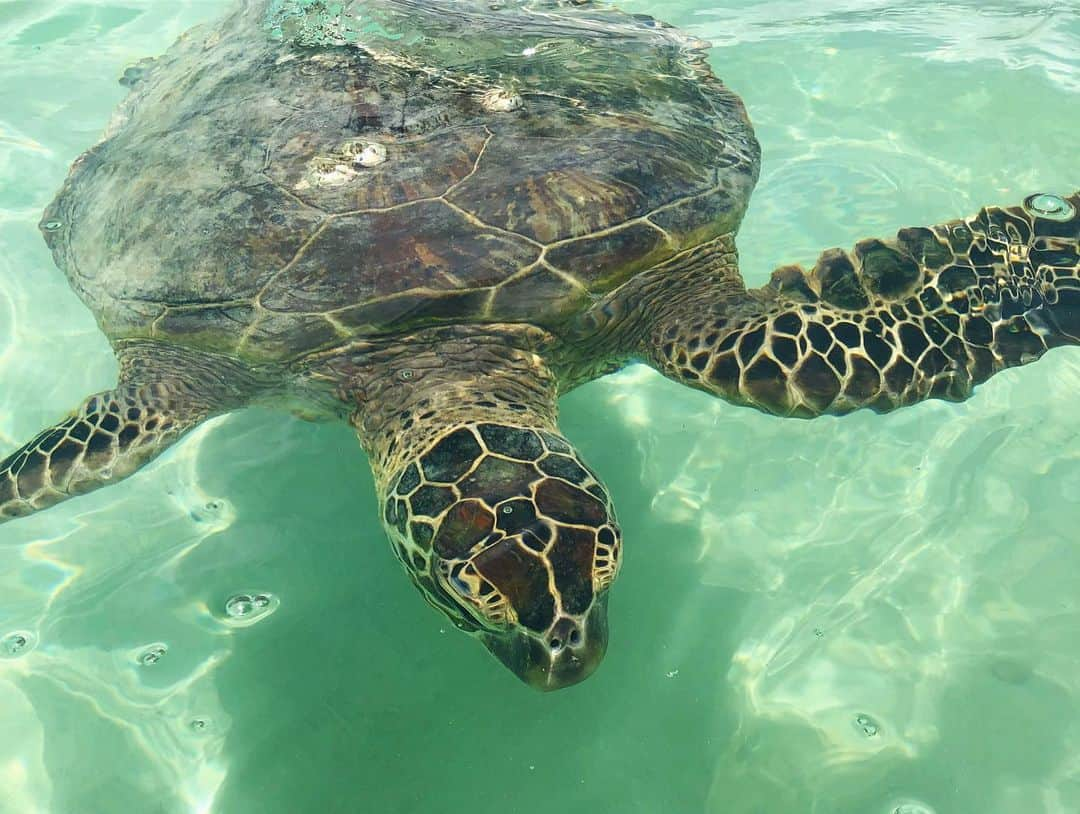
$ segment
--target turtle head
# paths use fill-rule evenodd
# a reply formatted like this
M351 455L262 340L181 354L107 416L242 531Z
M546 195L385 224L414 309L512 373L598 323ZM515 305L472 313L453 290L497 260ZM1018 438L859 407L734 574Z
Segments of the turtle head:
M393 479L384 504L386 526L399 557L429 602L448 615L455 624L480 639L498 659L529 685L544 691L575 684L594 672L607 649L607 592L619 569L621 538L607 493L567 440L553 432L499 423L479 423L449 428Z

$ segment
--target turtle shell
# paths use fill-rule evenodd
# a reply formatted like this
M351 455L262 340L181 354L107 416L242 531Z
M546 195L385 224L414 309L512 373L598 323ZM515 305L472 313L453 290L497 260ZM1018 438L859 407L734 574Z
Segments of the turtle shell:
M758 171L758 147L740 99L716 80L706 63L702 44L650 19L594 6L384 1L337 3L337 12L313 0L247 0L218 24L190 31L150 67L125 76L132 89L102 141L77 160L64 186L43 217L42 228L58 263L111 338L150 337L263 361L285 360L356 337L403 332L438 323L527 322L553 330L633 275L738 227Z

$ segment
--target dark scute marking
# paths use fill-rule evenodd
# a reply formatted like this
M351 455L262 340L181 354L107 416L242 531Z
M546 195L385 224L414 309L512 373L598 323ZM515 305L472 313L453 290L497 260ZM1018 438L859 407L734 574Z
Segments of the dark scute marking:
M580 485L588 478L588 473L577 461L568 456L552 454L540 461L539 467L544 473L556 477L560 477Z
M1058 301L1051 307L1051 313L1054 321L1062 332L1068 336L1080 341L1080 290L1061 288L1058 292Z
M701 373L705 371L711 357L709 352L704 351L694 355L689 362L695 371Z
M121 449L125 449L139 436L139 428L134 425L126 425L118 435L119 444Z
M50 466L53 483L60 486L84 449L80 444L68 441L62 444L53 451L50 456Z
M413 514L434 517L455 502L455 495L448 487L425 485L418 489L409 500Z
M544 454L544 449L537 434L531 430L495 424L481 424L478 428L480 434L489 451L521 460L534 461Z
M993 342L993 329L991 324L985 317L977 316L966 320L963 327L963 336L965 341L971 345L988 346Z
M863 346L871 360L880 368L884 367L892 357L893 349L888 343L878 336L871 333L864 332L863 337Z
M386 500L384 508L384 519L387 526L392 526L396 523L397 517L396 503L395 499L392 497Z
M927 334L934 344L940 346L944 344L950 336L944 327L932 317L927 317L924 321L924 326Z
M37 448L46 453L50 452L63 443L67 435L66 430L62 429L54 429L43 434L37 444Z
M950 367L950 361L940 349L936 347L931 347L919 362L918 366L919 372L926 376L930 377L943 372Z
M537 517L535 507L530 499L522 498L499 504L495 520L497 528L507 535L515 535L542 525Z
M87 452L86 456L95 468L107 462L112 453L112 437L106 434L96 432L90 438L86 446Z
M828 354L827 358L830 363L841 376L846 375L847 369L847 361L846 354L842 346L836 344Z
M972 244L967 255L972 264L976 266L992 266L1000 257L999 253L995 252L990 246L984 247L977 244Z
M943 350L946 356L953 360L962 361L966 362L968 355L963 341L958 336L952 336L943 346Z
M599 543L609 548L614 546L616 541L615 533L608 527L599 529L598 536Z
M485 539L494 529L494 520L489 509L477 500L462 500L454 505L443 520L434 539L433 546L435 552L445 559L464 558L476 544Z
M786 337L774 336L772 343L772 355L784 365L790 368L795 364L798 358L798 349L794 340Z
M79 421L70 429L69 434L71 437L84 442L88 439L92 431L92 429L90 425L84 421Z
M480 497L492 505L505 499L528 495L530 484L541 477L532 464L509 461L487 455L475 470L460 483L462 497Z
M1001 307L1000 311L1003 319L1009 320L1022 314L1027 310L1027 306L1021 301L1015 298L1007 291L1003 291L1001 295Z
M937 268L948 262L952 257L952 253L949 247L943 244L930 229L922 227L900 229L897 235L897 241L910 256L921 262L929 268Z
M837 375L826 363L824 359L817 353L811 353L802 362L793 377L794 383L802 393L804 400L820 412L825 411L841 391L841 384Z
M39 451L35 451L27 460L18 475L18 491L24 497L30 497L45 486L45 475L48 464L48 458Z
M860 355L853 355L851 370L845 381L845 394L857 402L865 402L870 400L879 390L881 383L880 374L870 362Z
M936 319L944 326L947 331L954 335L960 335L961 323L958 315L949 313L937 314Z
M399 495L406 495L410 493L419 485L421 480L418 468L415 464L410 463L399 478L395 491Z
M1044 353L1046 348L1039 337L1029 331L1023 330L1014 332L1009 330L1007 326L1000 326L996 332L995 339L995 348L1000 356L1011 366L1022 364L1036 359Z
M776 331L794 336L798 334L802 328L802 319L796 312L785 312L776 317L773 321L773 326Z
M431 525L425 522L417 521L412 521L409 526L410 535L415 543L421 547L427 549L433 538L434 531Z
M836 338L842 343L849 348L854 348L859 346L860 342L860 333L857 326L848 322L840 322L833 327L833 332Z
M594 495L599 500L606 505L610 504L609 497L603 488L597 484L593 484L587 487L587 491Z
M404 500L396 499L395 516L395 526L399 533L403 535L406 533L406 525L408 517L408 508Z
M846 253L839 249L832 249L824 252L819 258L812 274L819 281L822 299L836 306L851 310L860 310L868 307L869 301L859 281L852 263Z
M716 358L709 376L710 380L723 389L730 390L736 386L741 372L741 367L733 354L729 353Z
M555 521L565 523L598 526L607 521L607 513L604 505L589 493L563 481L547 478L536 489L536 504L542 514Z
M968 350L971 360L970 366L972 383L976 384L985 381L1000 367L990 348L969 345Z
M926 287L919 293L919 299L928 311L934 311L942 307L944 300L935 287Z
M763 326L741 335L738 347L738 355L740 360L743 365L747 364L759 350L763 343L765 334L765 330Z
M413 551L411 559L413 567L418 571L422 571L426 569L427 563L423 556L418 551Z
M937 284L941 289L953 293L977 286L977 276L972 269L960 266L951 266L942 271L938 277Z
M806 331L811 343L816 350L823 354L827 352L832 345L833 341L832 337L827 328L817 322L810 322L807 327Z
M547 448L552 452L567 453L572 453L572 448L568 442L559 437L547 432L541 431L540 434Z
M524 530L521 536L521 542L530 550L540 553L544 551L552 535L549 529L545 526L539 526L535 529ZM543 534L543 538L536 535Z
M729 351L734 348L741 335L740 331L735 330L725 335L716 348L717 352L724 352Z
M430 481L448 483L455 481L467 472L477 458L483 453L479 443L471 431L466 428L460 428L438 442L420 461L425 477Z
M900 325L898 329L901 345L905 355L910 360L918 360L930 343L924 331L912 323L905 322Z
M761 357L748 368L744 375L745 387L756 401L774 409L782 410L786 409L788 402L788 396L784 372L775 361L767 357Z
M31 451L30 447L26 446L15 453L5 461L6 466L13 475L17 475L28 459Z
M561 598L564 611L573 614L583 614L589 607L593 598L593 567L595 558L596 540L593 532L579 529L559 527L557 538L548 555L552 568L555 584Z
M554 600L548 589L548 572L542 561L535 554L511 539L504 539L477 554L473 562L480 574L494 585L509 601L516 612L519 622L526 627L538 632L546 629L554 621Z
M1065 267L1074 267L1080 264L1080 243L1076 249L1069 249L1064 247L1046 248L1033 248L1028 256L1032 267L1037 268L1042 265Z
M859 241L853 252L859 259L864 277L870 290L888 298L896 298L908 292L921 279L921 271L917 263L909 256L903 254L875 239ZM936 241L931 242L936 245Z
M888 389L894 393L901 393L908 387L913 380L915 375L915 370L913 365L901 358L894 361L885 372L885 382Z
M102 417L99 423L100 428L108 432L114 432L119 428L120 422L119 418L116 414L110 413Z
M16 499L15 482L0 469L0 506Z

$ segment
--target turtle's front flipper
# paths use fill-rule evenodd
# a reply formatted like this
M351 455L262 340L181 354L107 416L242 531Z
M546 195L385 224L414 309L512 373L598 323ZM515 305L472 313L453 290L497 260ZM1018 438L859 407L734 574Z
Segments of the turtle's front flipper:
M128 476L179 439L181 435L211 415L233 409L249 399L255 384L234 365L211 356L141 343L121 351L121 381L117 388L89 397L74 414L42 433L0 462L0 522L34 512Z
M645 337L645 353L664 374L732 401L777 414L809 417L867 407L882 412L929 398L960 400L997 371L1036 360L1049 348L1080 343L1080 194L1070 196L1036 195L1011 208L987 207L976 216L931 227L902 229L893 240L861 240L851 252L827 250L809 274L794 266L776 270L768 287L748 292L733 291L727 276L677 281Z

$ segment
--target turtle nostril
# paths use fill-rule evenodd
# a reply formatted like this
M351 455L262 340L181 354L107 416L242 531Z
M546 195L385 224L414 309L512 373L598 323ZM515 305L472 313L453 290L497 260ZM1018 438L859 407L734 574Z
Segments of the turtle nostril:
M580 626L574 619L562 616L556 623L547 640L547 644L552 655L559 655L569 647L578 648L584 642L584 635Z

